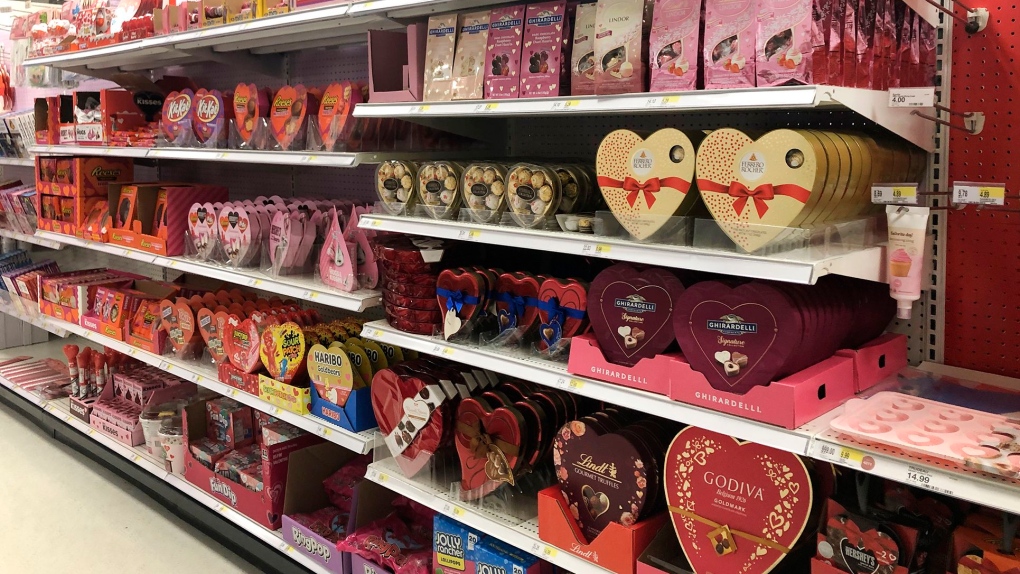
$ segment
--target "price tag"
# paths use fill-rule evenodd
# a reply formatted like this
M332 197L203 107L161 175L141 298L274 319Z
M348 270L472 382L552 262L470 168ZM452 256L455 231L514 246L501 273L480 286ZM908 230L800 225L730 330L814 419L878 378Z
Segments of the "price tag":
M225 159L229 156L227 152L219 152L215 154L216 159Z
M450 347L445 347L444 349L443 347L441 354L448 357L452 357L454 355L455 349L454 349Z
M567 386L572 391L577 391L583 388L585 381L578 379L570 379L570 380Z
M953 188L953 202L960 204L970 204L1004 206L1006 193L1005 184L996 183L955 182Z
M90 428L89 428L87 432L88 435L91 436L95 433L94 429Z
M381 220L377 219L372 219L370 225L373 227L377 227L381 226L382 222Z
M916 205L918 201L917 188L916 184L874 184L872 187L872 203L877 204L895 204Z
M907 107L911 108L928 107L934 107L935 103L935 87L929 87L927 88L902 88L889 90L889 107Z
M161 370L169 370L170 364L165 361L161 361L158 367Z
M546 545L543 549L542 556L548 559L554 558L558 554L558 550L551 546Z
M869 466L873 469L873 459L866 456L863 452L849 447L826 444L822 444L819 458L839 464L850 466L858 466L862 467ZM864 465L865 458L870 461L872 461L870 465ZM865 468L865 470L870 470L870 468Z
M378 470L374 468L369 468L366 473L366 477L370 480L376 481L378 478L379 474L380 474Z
M386 482L389 478L387 474L385 473L378 473L378 480L381 484L382 483Z
M567 100L565 101L557 101L552 103L551 110L555 111L562 110L568 110L572 108L576 108L580 102L579 100Z
M485 104L478 104L474 107L476 112L484 112L482 113L491 112L489 113L496 111L498 108L498 103L487 103Z
M311 163L317 160L317 156L313 155L308 155L310 156L304 156L301 161L305 163Z
M132 457L132 461L136 463L137 463L141 460L141 456L136 454Z
M382 335L382 331L378 329L372 328L367 328L364 332L365 336L369 338L377 338Z
M677 104L679 102L680 96L675 95L673 96L663 96L661 99L661 105L665 106Z
M262 280L253 278L249 278L246 284L250 287L257 287L262 284Z
M410 110L410 114L420 114L427 113L430 108L430 105L421 105L417 106L413 106Z
M227 512L227 508L225 505L219 504L217 508L217 511L222 514L224 514Z
M908 465L906 472L902 481L907 484L950 496L953 496L954 490L953 486L956 481L954 477L940 474L936 474L926 468L913 465Z
M611 250L611 245L607 244L593 244L587 243L582 246L581 254L585 256L604 257L608 257Z
M319 427L318 431L319 431L320 436L326 437L331 435L332 431L328 428L324 427Z
M463 229L459 231L457 238L461 240L467 240L476 241L480 239L481 235L481 231L476 229Z

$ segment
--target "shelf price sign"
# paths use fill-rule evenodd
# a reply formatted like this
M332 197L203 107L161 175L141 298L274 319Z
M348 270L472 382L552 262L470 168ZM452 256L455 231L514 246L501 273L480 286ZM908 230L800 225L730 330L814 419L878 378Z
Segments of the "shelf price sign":
M929 87L927 88L902 88L889 90L889 107L907 107L914 108L929 107L934 107L935 103L935 87Z
M952 201L958 204L970 204L983 205L1004 206L1006 191L1004 183L987 183L965 182L957 182L953 184Z
M896 184L882 183L872 185L872 203L877 204L888 204L917 205L918 201L918 193L916 184L908 184L900 183Z

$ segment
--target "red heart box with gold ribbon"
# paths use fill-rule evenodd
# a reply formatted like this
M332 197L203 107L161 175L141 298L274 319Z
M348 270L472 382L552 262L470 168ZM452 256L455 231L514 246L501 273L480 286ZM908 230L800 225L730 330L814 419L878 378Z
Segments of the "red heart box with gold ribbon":
M683 550L694 572L764 574L774 569L798 542L812 518L813 488L810 475L802 460L794 454L754 443L742 443L732 437L691 426L684 429L675 438L667 451L664 472L665 490L673 524Z
M597 181L608 206L622 226L638 240L647 240L674 217L686 215L697 202L697 193L689 193L695 170L695 146L687 135L675 128L665 128L655 132L646 139L629 130L622 129L611 132L601 142L596 158Z
M456 416L455 442L461 465L461 486L467 499L479 499L491 493L504 483L516 485L515 472L518 468L525 442L526 429L523 417L513 406L498 406L494 408L485 398L473 397L459 401Z

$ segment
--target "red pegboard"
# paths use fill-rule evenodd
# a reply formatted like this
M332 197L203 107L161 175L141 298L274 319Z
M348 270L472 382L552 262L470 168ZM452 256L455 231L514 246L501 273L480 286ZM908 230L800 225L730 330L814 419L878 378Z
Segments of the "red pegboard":
M963 211L933 212L948 217L946 233L946 281L939 296L944 303L944 356L946 364L1016 377L1020 375L1017 349L1020 343L1020 213L994 212L993 208L981 211L969 207ZM951 107L956 111L983 111L987 119L983 132L975 137L952 129L949 147L949 181L1005 182L1008 209L1020 208L1020 154L1012 154L1012 146L1020 144L1020 38L1020 7L1010 0L992 0L988 4L977 2L967 4L986 7L990 13L989 27L973 36L967 36L959 24L954 27L952 62Z

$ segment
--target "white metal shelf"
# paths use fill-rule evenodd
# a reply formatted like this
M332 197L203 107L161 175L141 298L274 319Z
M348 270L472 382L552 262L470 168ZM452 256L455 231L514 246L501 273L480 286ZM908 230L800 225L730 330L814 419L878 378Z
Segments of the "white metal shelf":
M875 281L884 281L884 247L873 247L847 251L843 254L813 260L799 250L786 252L779 256L760 256L689 247L644 243L579 233L553 232L443 220L375 214L360 217L360 226L374 230L399 232L448 239L472 241L523 248L686 269L723 274L812 285L822 276L830 274L841 275Z
M538 537L537 517L524 521L514 519L505 513L497 513L466 506L450 496L448 488L427 482L423 479L409 479L404 477L390 457L370 464L366 478L473 528L541 558L571 572L599 574L611 572L565 550L557 548L546 543Z
M7 237L22 242L29 243L57 250L62 249L67 246L64 242L42 237L38 235L30 235L7 229L0 228L0 236Z
M329 574L328 570L305 554L297 551L283 539L279 531L270 530L237 511L228 507L212 496L183 479L180 475L167 472L162 463L154 458L141 447L130 447L94 429L70 413L66 399L49 401L42 398L15 385L7 379L0 377L0 383L57 419L62 421L88 437L158 478L166 482L184 494L222 515L236 525L253 535L267 545L275 548L306 568L318 574Z
M195 261L180 257L162 257L143 251L52 232L36 231L36 237L66 245L85 248L167 268L273 292L282 296L302 299L345 310L361 312L380 303L380 292L373 290L360 290L348 293L333 291L312 278L299 276L271 277L253 269L238 269Z
M0 157L0 166L4 165L13 166L30 167L34 166L34 158Z
M411 120L416 118L545 115L573 115L653 113L674 113L692 111L739 111L783 109L796 110L815 109L850 110L872 121L927 151L932 151L934 144L934 123L912 114L912 108L889 107L889 92L832 86L810 85L718 90L704 90L668 93L638 93L602 96L571 96L498 100L469 100L465 101L358 104L354 111L354 117L395 117Z
M364 163L376 163L397 154L364 153L302 152L264 151L192 148L145 148L94 146L57 145L31 146L32 152L39 155L93 155L142 159L154 159L225 162L232 163L251 163L267 165L291 165L329 167L356 167Z
M32 324L64 337L69 333L77 335L97 344L110 348L221 394L232 398L259 411L265 412L297 427L320 436L345 448L363 454L372 450L376 444L376 433L374 429L355 433L308 415L300 415L277 407L255 396L220 382L214 368L193 362L158 355L136 348L125 342L110 338L75 324L38 314ZM25 320L26 314L9 305L1 305L0 311Z
M495 351L466 345L450 343L440 339L402 332L387 324L385 319L364 324L362 336L371 339L523 379L613 404L623 405L641 412L650 413L665 418L719 432L798 454L806 454L812 434L799 430L791 430L674 401L665 396L624 386L569 374L563 364L530 356L521 351Z

